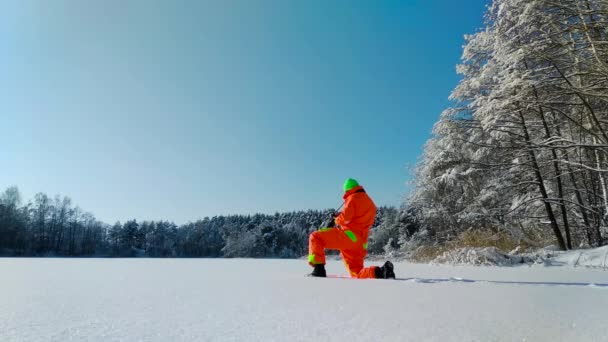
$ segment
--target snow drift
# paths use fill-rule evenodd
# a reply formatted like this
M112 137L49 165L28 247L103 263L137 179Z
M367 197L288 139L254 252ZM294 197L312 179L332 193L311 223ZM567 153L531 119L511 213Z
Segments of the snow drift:
M561 266L586 267L604 269L608 269L608 245L600 248L565 251L559 251L552 248L546 248L531 252L521 253L518 249L506 254L494 247L478 248L463 248L447 251L442 254L432 261L436 264L463 265L492 266L509 266L521 264L540 264L548 266Z

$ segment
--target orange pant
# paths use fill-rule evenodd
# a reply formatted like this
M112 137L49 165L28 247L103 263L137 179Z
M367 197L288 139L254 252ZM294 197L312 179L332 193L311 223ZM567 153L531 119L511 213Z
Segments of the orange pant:
M313 232L309 237L309 263L312 267L316 264L325 264L325 249L335 249L340 250L342 256L345 264L351 276L355 278L375 278L375 267L364 268L364 259L367 253L366 249L367 245L367 241L362 241L354 236L352 232L339 228L326 228Z

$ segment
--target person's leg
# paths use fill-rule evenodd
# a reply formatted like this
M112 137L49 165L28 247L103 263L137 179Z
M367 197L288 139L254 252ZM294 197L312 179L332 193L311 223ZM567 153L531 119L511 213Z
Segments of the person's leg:
M377 266L367 267L369 268L364 268L364 259L366 255L367 251L361 247L356 249L346 250L342 250L341 252L344 262L351 277L356 278L376 278L376 270Z
M352 242L342 229L334 228L325 228L314 232L309 237L309 256L308 261L310 265L314 267L314 265L325 264L325 249L337 249L339 250L351 247Z

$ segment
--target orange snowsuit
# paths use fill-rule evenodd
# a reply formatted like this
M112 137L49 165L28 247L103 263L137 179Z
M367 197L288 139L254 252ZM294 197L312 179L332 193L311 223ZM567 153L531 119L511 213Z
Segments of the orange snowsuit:
M375 278L375 267L364 268L364 259L367 253L367 244L369 231L374 221L376 213L376 207L372 200L365 192L362 186L358 186L346 192L343 197L345 202L342 212L336 217L335 222L340 227L330 228L324 228L314 232L309 237L309 263L312 267L317 264L325 264L325 249L335 249L340 250L342 257L351 277L360 278Z

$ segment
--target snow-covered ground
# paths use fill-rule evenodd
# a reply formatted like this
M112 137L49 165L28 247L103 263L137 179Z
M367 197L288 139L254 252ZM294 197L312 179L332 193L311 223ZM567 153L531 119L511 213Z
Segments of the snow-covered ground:
M303 276L310 271L304 260L200 259L18 259L0 258L0 341L366 341L605 341L608 337L608 272L597 269L541 266L495 267L439 266L396 263L397 281L385 280L320 279ZM333 261L328 264L328 273L345 275L342 262Z

